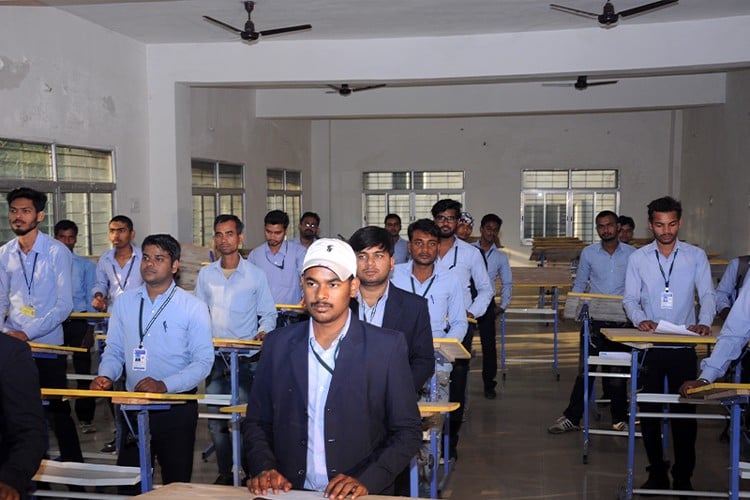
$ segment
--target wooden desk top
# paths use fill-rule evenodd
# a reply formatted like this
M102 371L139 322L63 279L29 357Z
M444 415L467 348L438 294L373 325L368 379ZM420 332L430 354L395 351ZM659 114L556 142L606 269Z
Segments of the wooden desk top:
M659 334L651 332L642 332L634 328L602 328L601 333L605 335L611 341L623 343L641 343L646 345L663 344L687 344L691 345L702 344L715 344L717 339L715 336L693 336L673 334Z
M58 345L54 345L44 344L33 342L28 342L29 348L30 346L32 352L55 354L60 354L64 355L71 354L77 352L88 352L87 349L79 347L73 347Z
M521 287L570 287L572 283L570 269L566 268L551 268L529 267L511 267L514 288Z
M746 396L750 395L750 383L714 383L698 387L688 390L688 395L691 397L702 397L706 399L724 399L729 397L742 396Z
M291 310L299 311L303 312L307 310L306 309L305 306L298 304L275 304L276 309Z
M132 392L126 391L110 391L79 389L64 389L42 388L41 393L43 398L58 396L64 398L98 397L111 398L113 403L120 404L143 404L176 403L201 399L206 396L202 394L183 394L161 393Z
M453 362L457 359L470 359L471 355L457 339L453 338L433 338L433 344L434 350L438 352L449 362Z
M275 495L270 492L260 496L251 495L245 486L238 487L191 483L172 483L140 495L133 498L158 499L168 499L183 500L187 498L218 499L224 500L235 499L252 500L256 498L271 500L320 500L324 498L322 492L304 491L293 490L288 492ZM367 495L364 499L381 500L402 500L406 497L399 497L376 495Z
M460 403L456 402L419 402L418 405L422 418L428 416L438 413L446 413L454 411L460 407ZM243 415L246 413L247 404L242 404L238 405L226 406L220 408L220 413L239 413Z
M110 312L72 312L69 316L69 318L74 319L101 319L110 317Z
M260 340L241 339L221 338L214 338L212 339L214 347L242 348L246 349L251 348L260 349L262 346L262 341Z

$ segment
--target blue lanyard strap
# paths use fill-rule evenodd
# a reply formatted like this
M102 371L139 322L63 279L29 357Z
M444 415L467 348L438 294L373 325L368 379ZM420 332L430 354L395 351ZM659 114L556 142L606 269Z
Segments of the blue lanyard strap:
M157 318L171 300L177 288L176 286L173 286L172 290L165 301L161 305L148 323L144 331L142 325L142 321L144 301L143 297L141 297L139 312L139 335L140 339L139 348L143 349L143 340L151 327Z
M33 283L38 254L37 252L34 252L34 258L32 266L31 274L31 278L28 277L22 254L19 250L18 254L22 269L24 277L26 283L29 296L31 296L31 294Z
M437 275L433 275L427 287L421 295L421 297L425 298L430 289ZM411 286L412 290L414 294L417 294L415 287L414 279L413 276L410 276Z
M124 283L121 282L114 263L112 266L113 272L117 281L119 288L124 292L127 285L128 281L131 274L135 259L135 254L134 252L130 259L130 265L127 272Z
M320 365L331 375L333 375L334 368L331 368L321 357L316 351L313 344L313 340L314 339L310 338L310 347L313 354ZM339 340L336 346L334 353L334 362L337 358L340 350L341 344L341 340Z
M669 270L668 275L665 275L664 270L660 262L658 249L655 249L655 254L660 271L665 283L665 291L669 293L669 286L672 272L678 251L678 249L675 249L674 256L671 264Z

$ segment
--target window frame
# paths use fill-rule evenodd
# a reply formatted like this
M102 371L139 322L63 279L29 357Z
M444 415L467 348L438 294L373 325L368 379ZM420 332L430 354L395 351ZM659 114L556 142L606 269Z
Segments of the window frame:
M222 197L231 196L240 196L241 208L238 212L233 214L243 220L246 207L246 185L245 178L246 164L196 157L191 157L191 215L193 219L193 233L192 238L195 245L209 248L213 246L213 219L209 221L204 220L200 228L200 240L196 240L194 213L195 207L194 203L196 195L202 198L208 197L213 199L214 218L222 213L221 209ZM214 182L214 186L196 186L193 176L193 169L196 163L209 164L213 167L212 177ZM221 166L239 167L241 187L221 187ZM206 224L210 225L210 232L206 234Z
M287 232L287 239L293 239L299 237L299 220L303 212L302 208L303 204L302 172L298 170L276 167L266 169L266 211L281 210L289 215L290 223ZM282 189L274 189L270 188L269 178L271 172L281 173L282 185ZM297 174L299 179L299 190L289 189L288 175L291 173ZM271 203L271 197L281 197L281 207L277 207L275 203ZM293 206L292 199L298 199L296 208Z

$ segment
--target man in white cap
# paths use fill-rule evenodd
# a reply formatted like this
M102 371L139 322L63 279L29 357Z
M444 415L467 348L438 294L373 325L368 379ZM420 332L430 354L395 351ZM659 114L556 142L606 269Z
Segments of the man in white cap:
M369 494L390 494L397 473L404 469L421 446L421 422L412 383L407 354L407 346L402 334L365 323L350 313L349 300L356 295L359 283L355 253L347 243L334 239L318 239L310 246L304 259L302 281L304 301L311 320L273 331L264 339L263 351L249 399L243 438L249 472L248 489L255 495L300 489L323 491L329 499L357 498Z

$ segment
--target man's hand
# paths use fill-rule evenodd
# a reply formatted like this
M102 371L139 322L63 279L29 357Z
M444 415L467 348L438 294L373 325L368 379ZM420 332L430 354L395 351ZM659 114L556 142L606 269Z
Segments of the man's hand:
M90 390L109 390L113 387L113 382L109 378L102 376L97 376L90 384Z
M688 397L687 391L690 389L707 385L710 383L704 379L699 379L697 380L693 380L684 382L679 388L679 392L682 397Z
M265 495L270 488L273 494L278 494L280 491L287 492L292 488L292 484L281 474L275 469L271 469L262 472L248 480L246 484L250 492L255 495Z
M10 486L0 481L0 500L19 500L20 496L18 492Z
M23 331L15 330L11 330L6 332L6 334L12 337L25 342L29 340L27 336Z
M107 302L103 295L101 293L97 293L92 301L92 307L93 307L99 311L104 311L107 307Z
M253 339L254 340L263 341L266 335L267 335L266 332L262 331L259 331L255 336Z
M90 326L87 330L82 339L80 347L87 349L89 349L93 346L94 342L94 336L93 327Z
M702 336L707 336L711 335L711 327L709 326L699 324L697 325L692 325L687 327L688 330L698 334Z
M653 321L649 320L645 320L638 324L637 328L639 331L650 332L648 331L653 331L657 328L657 323Z
M722 321L725 321L731 309L732 308L726 307L725 306L718 314L718 315Z
M167 387L162 381L156 380L150 377L146 377L141 380L135 385L134 390L136 392L165 393L167 392Z
M360 481L353 477L342 474L339 474L331 480L327 486L325 492L325 496L332 499L343 500L349 495L354 499L364 496L368 494L368 490Z
M495 308L495 318L499 317L501 315L505 312L505 309L499 306Z

